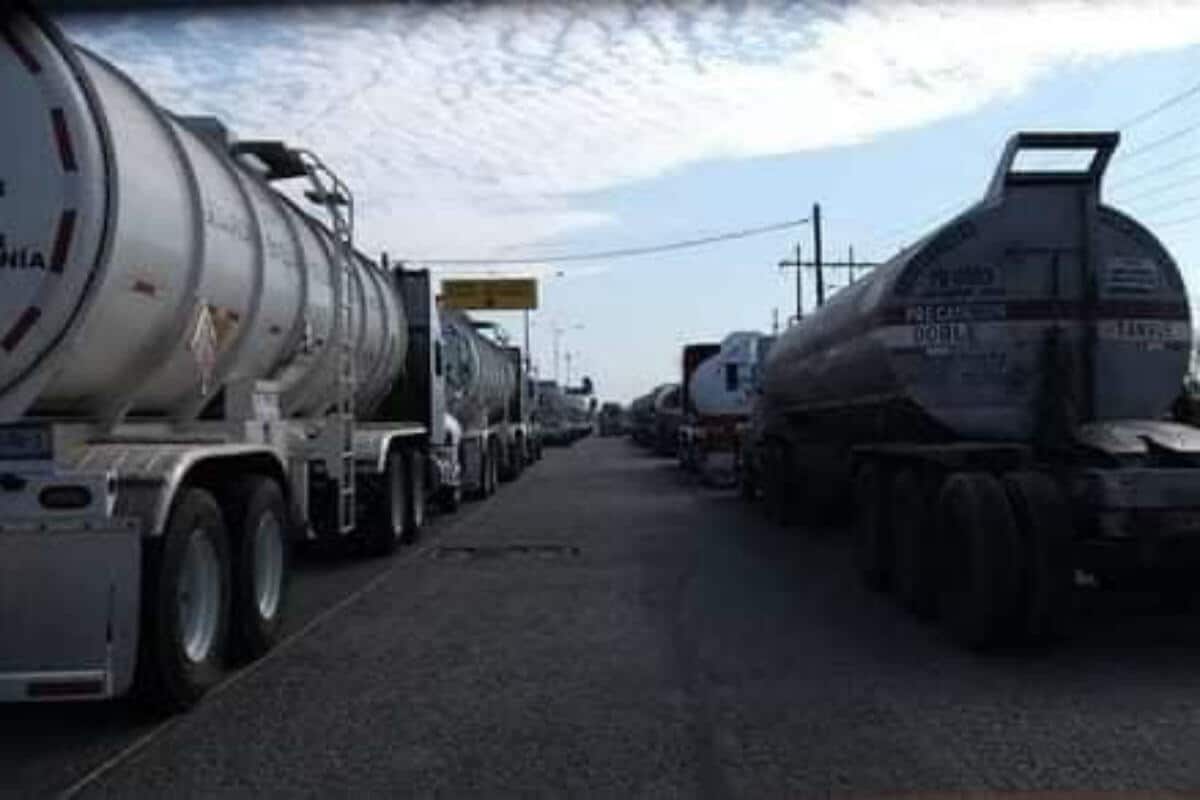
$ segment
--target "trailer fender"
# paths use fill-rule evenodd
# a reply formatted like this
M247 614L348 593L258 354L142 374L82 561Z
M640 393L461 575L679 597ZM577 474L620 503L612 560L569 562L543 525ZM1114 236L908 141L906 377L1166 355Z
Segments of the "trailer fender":
M276 449L266 445L223 443L173 443L109 442L83 446L71 466L75 470L112 472L118 481L114 516L139 519L144 536L158 537L164 532L172 504L181 487L191 484L214 488L236 471L235 465L244 465L246 472L255 471L278 480L290 507L289 484L281 455Z

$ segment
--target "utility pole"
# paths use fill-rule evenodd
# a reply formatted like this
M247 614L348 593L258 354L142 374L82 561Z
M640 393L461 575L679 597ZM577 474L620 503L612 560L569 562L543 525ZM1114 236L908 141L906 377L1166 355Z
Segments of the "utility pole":
M772 335L778 334L779 328L779 309L776 307L772 309Z
M849 249L848 260L849 284L853 284L855 279L854 270L854 248L850 244Z
M798 242L795 249L795 261L782 260L778 263L779 268L794 268L796 272L796 317L797 321L801 319L803 315L802 271L804 264L802 258L801 246Z
M822 261L822 245L821 212L820 204L816 202L813 206L812 218L814 245L814 261L816 273L816 299L818 307L823 306L825 301L825 288Z

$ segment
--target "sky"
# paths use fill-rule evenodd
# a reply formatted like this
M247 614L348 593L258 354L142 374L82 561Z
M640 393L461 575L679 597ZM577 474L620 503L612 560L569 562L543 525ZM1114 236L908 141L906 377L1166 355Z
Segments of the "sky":
M1134 214L1162 238L1200 298L1200 115L1200 67L1200 3L1144 0L1011 2L867 0L831 3L497 3L166 12L71 17L61 20L71 37L121 67L172 112L219 115L240 138L282 138L316 151L354 189L359 248L422 266L428 259L539 258L524 267L428 265L442 276L537 276L541 307L531 315L532 352L542 376L558 378L591 376L602 399L628 400L675 376L683 343L719 340L733 330L764 330L795 313L795 275L776 266L800 244L804 258L812 256L811 229L803 226L699 248L626 259L555 262L553 255L666 243L809 217L814 202L822 204L825 259L883 260L981 196L1007 137L1020 129L1121 129L1123 142L1105 180L1104 200ZM493 316L520 342L523 321L517 312ZM804 275L806 308L813 304L812 273ZM844 283L845 275L829 271L830 284Z

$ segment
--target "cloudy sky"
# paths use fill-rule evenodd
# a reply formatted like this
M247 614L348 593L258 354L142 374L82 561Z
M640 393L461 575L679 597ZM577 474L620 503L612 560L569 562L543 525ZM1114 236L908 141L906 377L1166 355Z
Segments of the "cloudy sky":
M559 348L594 378L603 396L626 400L671 375L682 342L720 338L732 329L770 329L773 308L784 318L794 312L794 283L774 266L807 231L799 229L650 258L556 264L555 253L660 243L803 217L816 201L825 209L827 251L881 259L981 193L1005 138L1018 128L1123 128L1127 155L1114 164L1107 196L1152 224L1200 288L1200 237L1188 214L1200 214L1200 90L1143 119L1138 118L1200 80L1200 2L957 2L866 0L834 3L665 3L436 5L91 16L64 20L72 37L121 66L172 111L219 115L242 137L285 138L318 151L353 186L360 210L358 236L363 249L409 259L546 256L539 266L494 271L543 275L543 306L534 316L534 352L544 374L553 375L552 329L565 328ZM519 317L498 317L519 336Z

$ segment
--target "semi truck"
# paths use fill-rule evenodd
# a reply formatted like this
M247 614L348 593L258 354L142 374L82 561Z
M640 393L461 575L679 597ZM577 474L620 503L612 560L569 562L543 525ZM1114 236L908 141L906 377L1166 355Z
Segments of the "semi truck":
M698 475L704 483L726 485L736 480L735 465L738 450L739 426L748 419L754 398L753 389L757 374L757 366L771 338L756 332L740 331L729 334L718 344L695 344L686 346L682 352L681 399L683 419L678 431L678 457L682 468Z
M426 272L390 271L354 249L352 192L315 154L271 141L233 141L215 120L181 118L157 106L131 79L107 61L69 42L51 22L33 13L9 11L0 19L0 98L8 112L0 171L0 701L107 699L133 690L162 710L181 710L197 702L231 664L261 656L276 642L287 603L290 548L297 540L352 542L372 553L385 554L420 528L428 496L454 506L461 493L463 439L480 441L472 475L483 481L488 421L454 415L496 388L479 374L450 376L447 337ZM275 184L296 179L327 222L306 213ZM489 376L503 390L512 377Z
M924 617L937 617L950 635L972 649L1017 639L1056 639L1068 632L1079 587L1135 585L1192 592L1200 563L1200 431L1165 418L1187 369L1192 332L1186 289L1176 262L1147 226L1102 201L1102 178L1120 137L1110 132L1022 132L1008 141L983 198L832 298L781 335L766 359L763 386L753 410L745 481L779 519L834 503L855 508L855 563L867 587L891 590L905 606Z
M537 444L526 392L527 382L522 370L522 353L518 348L507 346L481 334L480 330L490 328L490 323L476 323L463 311L443 308L441 317L446 347L446 374L449 412L459 423L461 440L459 457L462 463L464 485L475 497L487 497L495 492L500 482L515 479L525 467Z
M655 437L654 412L654 405L655 399L659 392L666 388L670 384L660 384L647 393L636 398L631 402L629 411L630 425L630 434L635 443L647 448L652 447Z

